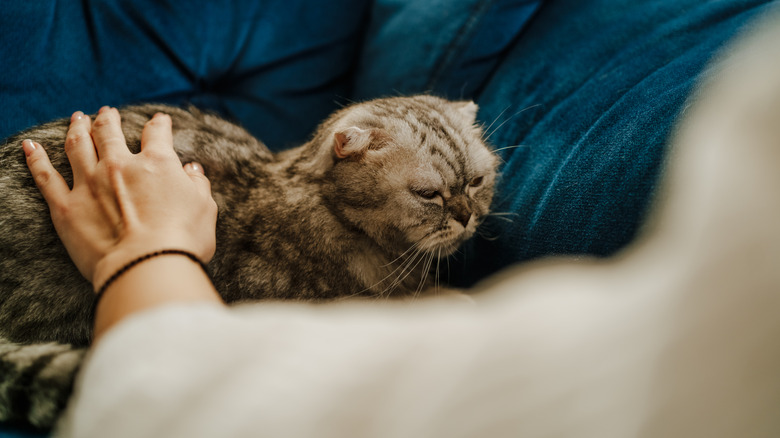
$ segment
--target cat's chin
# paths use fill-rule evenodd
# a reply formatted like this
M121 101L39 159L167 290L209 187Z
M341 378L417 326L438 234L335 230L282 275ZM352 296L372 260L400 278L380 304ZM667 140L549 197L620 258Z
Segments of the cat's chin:
M444 245L440 245L439 247L432 250L430 252L436 255L440 258L448 257L457 251L460 246L460 242L454 244Z
M455 236L449 236L445 239L438 239L422 249L429 253L435 255L440 258L448 257L457 251L460 246L471 237L475 233L464 230L464 231Z

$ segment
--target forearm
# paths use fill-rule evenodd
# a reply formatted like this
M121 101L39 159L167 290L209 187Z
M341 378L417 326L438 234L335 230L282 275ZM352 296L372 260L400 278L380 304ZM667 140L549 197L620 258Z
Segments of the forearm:
M176 254L159 256L142 262L123 273L105 291L96 310L94 333L95 342L111 327L132 314L165 304L180 302L204 302L223 303L207 275L199 265L186 257Z

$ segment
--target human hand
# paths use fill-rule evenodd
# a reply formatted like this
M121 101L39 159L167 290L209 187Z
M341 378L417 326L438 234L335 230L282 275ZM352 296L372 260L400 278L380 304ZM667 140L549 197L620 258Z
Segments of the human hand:
M28 166L40 191L48 204L54 225L69 254L82 275L98 287L117 270L134 258L159 249L179 249L191 252L207 263L214 254L217 208L210 191L210 184L199 165L191 163L183 167L173 148L171 118L165 114L156 114L143 128L140 154L132 154L127 147L122 131L119 112L115 108L102 107L93 124L88 116L80 112L73 113L64 148L73 171L73 189L69 188L62 176L54 169L44 149L38 144L26 140L23 144Z

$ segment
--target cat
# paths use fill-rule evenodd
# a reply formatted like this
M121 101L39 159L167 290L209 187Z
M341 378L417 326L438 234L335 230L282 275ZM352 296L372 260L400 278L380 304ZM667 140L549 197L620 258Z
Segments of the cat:
M122 125L130 150L139 151L142 125L158 112L169 114L173 121L175 149L183 163L196 161L204 165L218 209L217 252L208 266L213 282L227 303L268 299L323 301L353 297L415 296L432 287L437 279L429 274L434 264L453 253L473 233L488 213L492 201L498 160L483 139L482 127L476 122L476 103L449 100L423 95L379 99L351 105L339 110L321 124L307 144L274 154L241 127L203 111L151 104L121 108ZM0 191L4 195L0 213L0 420L28 423L39 428L51 427L66 403L75 374L90 340L94 295L92 286L79 274L56 235L45 203L28 172L20 144L26 137L43 145L56 169L70 182L72 174L62 147L69 123L64 119L35 127L7 139L0 152Z

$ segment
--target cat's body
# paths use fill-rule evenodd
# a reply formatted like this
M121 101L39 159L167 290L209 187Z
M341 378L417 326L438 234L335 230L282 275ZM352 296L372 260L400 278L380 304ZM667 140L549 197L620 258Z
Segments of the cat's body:
M244 130L215 116L153 104L122 109L123 129L131 149L138 150L142 126L156 111L170 114L173 120L175 147L183 162L198 161L205 168L219 212L217 227L217 251L209 266L214 284L227 302L264 299L327 300L355 296L378 297L417 294L430 285L430 265L453 251L470 236L487 213L493 194L496 159L484 144L474 119L476 107L473 103L451 102L428 96L376 100L342 109L322 124L308 144L275 155ZM4 198L0 212L0 419L21 419L43 427L50 425L66 400L72 378L90 338L94 296L91 285L80 276L55 233L46 206L28 173L19 144L26 137L43 144L56 168L70 181L70 170L62 148L68 123L63 120L36 127L9 139L0 151L0 191Z

